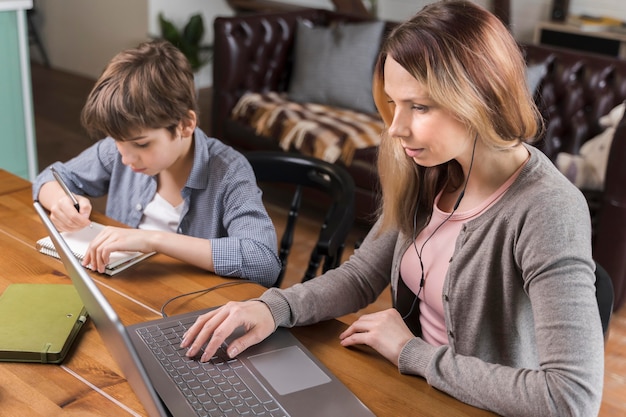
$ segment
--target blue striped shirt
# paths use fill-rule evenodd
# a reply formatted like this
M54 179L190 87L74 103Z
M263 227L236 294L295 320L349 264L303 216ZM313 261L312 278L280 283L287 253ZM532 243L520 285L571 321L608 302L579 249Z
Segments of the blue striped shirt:
M263 205L261 191L257 185L254 173L246 158L235 150L216 139L207 137L198 127L194 134L194 160L192 170L181 193L184 201L184 206L177 233L211 240L215 274L227 277L238 277L253 280L268 287L274 283L280 270L280 262L277 255L276 233L272 222ZM157 190L157 178L134 172L123 164L113 138L104 138L65 163L56 162L50 166L56 168L72 192L91 197L107 196L106 215L131 227L138 227L143 215L143 210L154 197ZM36 200L42 184L54 180L49 167L39 174L33 185L33 196Z

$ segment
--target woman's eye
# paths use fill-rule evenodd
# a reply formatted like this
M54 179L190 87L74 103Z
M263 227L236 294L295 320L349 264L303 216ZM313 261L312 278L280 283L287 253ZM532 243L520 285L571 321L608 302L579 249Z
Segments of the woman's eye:
M426 112L428 111L428 107L423 105L412 105L412 109L416 111L423 112L421 113Z

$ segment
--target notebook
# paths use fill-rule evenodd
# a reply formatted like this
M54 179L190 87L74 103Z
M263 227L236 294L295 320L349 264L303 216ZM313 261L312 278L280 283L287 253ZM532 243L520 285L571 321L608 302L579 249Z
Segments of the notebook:
M57 232L42 206L35 202L35 207L47 229L74 284L105 344L124 373L126 378L150 417L179 416L248 415L308 417L329 416L374 417L373 413L304 346L286 329L280 328L263 342L249 348L234 360L227 359L223 351L208 362L202 363L193 358L187 358L180 348L180 333L201 314L208 310L183 314L136 324L126 327L121 322L115 311L71 252L61 235Z
M24 362L61 363L65 358L87 317L87 312L73 285L61 284L10 284L0 296L0 361Z
M80 230L71 232L63 232L61 233L75 257L82 261L84 257L91 240L97 236L99 232L103 230L105 226L96 222L92 222L91 225ZM156 252L147 253L123 251L112 252L109 261L105 269L105 274L110 275L114 275L141 261L154 254ZM37 248L41 253L58 258L60 258L49 236L45 236L37 241Z

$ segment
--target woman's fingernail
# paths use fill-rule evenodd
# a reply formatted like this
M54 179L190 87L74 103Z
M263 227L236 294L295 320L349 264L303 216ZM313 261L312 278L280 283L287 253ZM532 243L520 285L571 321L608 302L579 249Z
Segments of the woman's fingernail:
M237 348L233 346L234 347L229 348L227 352L230 358L234 358L238 354L238 350Z

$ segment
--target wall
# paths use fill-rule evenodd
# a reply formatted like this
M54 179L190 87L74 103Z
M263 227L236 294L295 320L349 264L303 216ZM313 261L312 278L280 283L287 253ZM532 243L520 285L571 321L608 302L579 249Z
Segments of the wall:
M537 22L549 19L552 0L511 0L511 30L516 39L523 42L532 42L534 29ZM570 0L569 12L573 14L586 14L598 16L611 16L626 21L626 8L623 0ZM381 18L389 20L403 20L409 17L426 4L430 3L430 0L378 0L378 13ZM477 3L489 8L493 0L476 0Z
M107 62L119 51L135 45L148 38L148 17L146 13L147 0L135 0L131 1L121 0L93 1L75 0L46 0L36 2L38 21L40 25L42 38L52 66L56 68L95 79L99 76ZM32 55L37 56L36 51L32 50Z
M213 39L213 34L212 23L216 16L228 16L234 13L224 0L149 0L147 13L149 34L156 35L160 32L158 21L158 14L163 11L163 15L175 25L182 28L190 16L196 13L202 13L205 27L204 43L211 44ZM212 62L200 69L196 77L196 82L198 87L203 87L210 86L212 81Z
M0 135L0 168L32 181L38 171L34 135L33 113L31 96L30 75L27 44L26 21L26 9L31 7L31 3L27 1L16 2L0 1L0 55L3 61L0 67L0 124L2 128Z
M193 13L202 12L206 28L205 42L210 43L212 39L212 22L216 15L229 15L233 13L224 0L131 0L86 1L82 0L46 0L37 2L36 21L40 29L44 44L52 67L94 79L98 78L108 61L121 50L132 47L159 34L158 15L160 11L176 25L182 26ZM211 84L211 68L209 64L203 68L197 79L200 88ZM35 48L31 48L31 53L35 60L40 56Z
M512 30L514 35L518 40L526 42L531 42L533 38L535 24L539 21L545 20L549 20L552 2L551 0L511 0L512 8ZM569 0L569 14L586 14L596 16L609 16L626 21L626 8L624 5L624 0Z
M516 39L525 42L532 42L536 22L549 19L552 0L511 0L511 29ZM586 14L600 16L611 16L626 21L626 8L623 4L623 0L570 0L570 14ZM433 0L376 0L377 4L378 15L381 19L403 21ZM287 2L306 6L333 9L332 0L282 0ZM493 0L475 0L475 2L489 8ZM370 5L371 0L364 0L365 4Z
M199 12L203 14L207 32L204 40L209 44L212 39L212 20L219 15L233 15L225 0L118 0L96 1L74 0L41 0L37 2L44 43L53 67L96 79L112 56L121 50L135 45L158 33L157 18L159 11L163 11L166 16L181 26L192 13ZM548 19L552 0L511 0L511 28L516 39L525 42L531 42L536 22ZM570 0L570 13L613 16L626 21L626 9L622 0ZM388 20L405 20L431 0L377 0L379 17ZM288 2L313 7L332 8L331 0L282 0ZM211 84L211 69L209 65L203 68L198 78L200 88ZM488 6L492 0L475 0L480 4ZM32 48L31 53L36 58L38 52Z
M570 0L569 12L573 14L585 14L597 16L607 16L619 19L626 22L626 5L624 4L624 0Z

